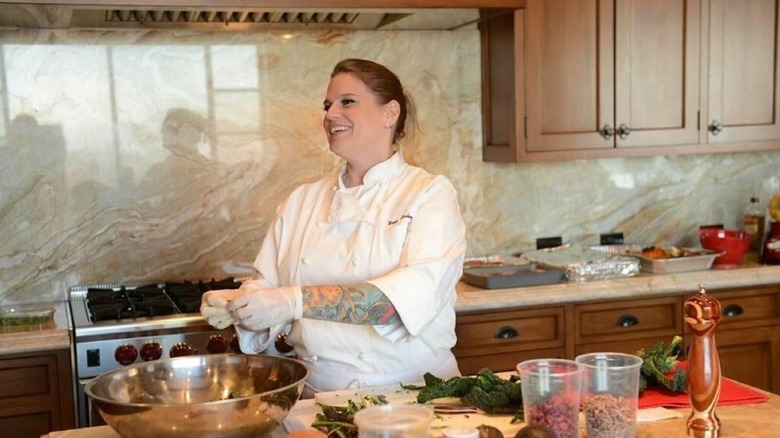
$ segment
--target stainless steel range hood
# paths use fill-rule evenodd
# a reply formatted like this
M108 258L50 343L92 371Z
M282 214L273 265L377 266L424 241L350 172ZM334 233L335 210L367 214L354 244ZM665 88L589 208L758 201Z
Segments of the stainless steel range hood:
M79 29L180 29L207 31L237 31L257 29L275 29L308 30L325 29L367 30L451 30L474 27L479 18L479 10L475 8L395 8L267 7L250 5L254 2L236 2L243 5L228 7L221 5L229 2L212 2L206 6L197 6L192 2L183 1L167 2L128 2L112 4L104 1L99 4L88 4L80 2L60 3L30 2L26 3L0 2L0 28Z

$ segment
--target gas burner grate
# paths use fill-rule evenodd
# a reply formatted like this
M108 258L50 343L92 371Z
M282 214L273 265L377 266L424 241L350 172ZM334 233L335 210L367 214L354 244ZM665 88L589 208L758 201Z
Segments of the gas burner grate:
M237 289L242 284L229 277L228 279L218 280L191 282L187 281L181 282L173 282L165 283L164 288L166 293L178 307L182 313L192 313L199 312L199 308L201 303L201 298L204 293L210 290L231 289Z
M87 288L86 300L92 322L171 315L177 313L181 313L174 303L169 299L157 285L145 285L130 289L123 286L118 289Z

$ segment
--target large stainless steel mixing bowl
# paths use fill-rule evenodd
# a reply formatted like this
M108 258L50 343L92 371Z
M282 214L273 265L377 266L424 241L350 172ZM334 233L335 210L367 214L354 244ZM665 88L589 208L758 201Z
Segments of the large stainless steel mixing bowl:
M180 357L136 364L98 376L86 384L85 391L108 425L124 438L213 437L227 438L250 437L262 437L281 423L300 396L305 381L309 375L309 370L303 362L284 357L259 355L219 354Z

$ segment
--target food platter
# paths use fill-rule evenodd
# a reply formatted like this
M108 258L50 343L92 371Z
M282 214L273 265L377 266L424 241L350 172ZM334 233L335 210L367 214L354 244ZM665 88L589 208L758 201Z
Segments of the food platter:
M601 251L631 256L640 260L640 271L648 273L661 274L707 270L711 268L715 259L723 253L700 248L681 247L643 247L638 245L606 245L591 248ZM652 248L652 252L647 250Z

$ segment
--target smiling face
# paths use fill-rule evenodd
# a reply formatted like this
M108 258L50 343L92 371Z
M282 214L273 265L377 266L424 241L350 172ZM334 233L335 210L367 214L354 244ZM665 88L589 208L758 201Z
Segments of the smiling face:
M371 89L355 76L348 73L339 73L331 78L324 103L325 116L322 123L332 152L344 159L353 166L370 167L389 158L392 152L393 127L398 115L398 103L394 100L386 104L380 104Z

